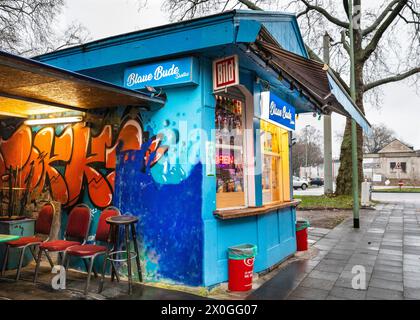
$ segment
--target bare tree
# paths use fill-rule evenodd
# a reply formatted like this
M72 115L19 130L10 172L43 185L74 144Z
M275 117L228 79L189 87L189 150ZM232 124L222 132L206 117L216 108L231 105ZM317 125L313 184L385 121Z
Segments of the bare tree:
M354 30L355 46L355 60L356 104L364 113L364 103L368 101L380 105L381 87L386 84L408 79L410 85L418 85L420 76L420 0L395 0L363 2L364 8L361 0L353 0L357 28ZM164 9L170 12L172 19L181 20L214 12L218 12L234 8L245 7L255 10L272 9L296 12L311 59L321 60L317 57L321 51L323 34L327 31L333 40L332 47L331 66L341 75L340 80L348 91L349 77L349 33L348 0L337 1L325 0L253 0L164 0ZM351 194L352 186L351 165L351 122L348 118L341 147L340 160L341 164L337 180L336 194ZM357 133L358 139L359 180L362 182L363 134L359 126Z
M372 125L372 130L371 134L364 134L364 153L376 153L382 149L396 138L394 131L383 124L377 125Z
M297 176L301 167L310 167L319 165L323 163L323 157L321 141L321 134L319 130L312 126L307 126L298 133L296 141L292 148L292 169L294 174Z
M87 39L88 33L81 25L74 23L61 33L57 31L57 19L60 15L65 4L63 0L0 0L0 49L12 53L29 56L55 50L82 43Z

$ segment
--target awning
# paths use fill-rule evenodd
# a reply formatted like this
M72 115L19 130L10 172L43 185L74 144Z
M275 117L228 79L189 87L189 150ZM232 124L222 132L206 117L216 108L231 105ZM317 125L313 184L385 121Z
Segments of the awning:
M26 117L37 114L57 112L61 112L67 109L85 111L92 109L122 106L136 106L151 109L161 108L165 104L165 99L150 96L146 94L121 87L86 76L54 67L35 61L0 51L0 115Z
M256 42L257 49L264 53L264 59L272 66L289 79L299 88L304 88L306 93L317 102L321 109L326 113L328 110L336 112L345 116L353 118L363 129L366 133L370 131L370 124L360 110L340 84L328 66L313 60L308 59L282 49L271 37L268 33L262 30L259 38Z

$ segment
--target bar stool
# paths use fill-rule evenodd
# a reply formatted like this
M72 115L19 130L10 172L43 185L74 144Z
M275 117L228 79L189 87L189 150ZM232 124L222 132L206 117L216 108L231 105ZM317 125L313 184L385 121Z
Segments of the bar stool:
M102 275L98 293L102 293L107 262L110 261L112 266L114 266L114 262L127 262L128 274L128 282L129 288L128 293L132 294L132 271L131 260L135 258L137 266L139 281L142 282L142 277L141 270L139 253L136 235L136 228L135 226L139 219L137 217L129 215L121 215L107 218L106 222L110 225L110 229L107 241L107 249L103 264ZM112 242L117 240L112 238L119 233L119 227L122 227L125 234L125 250L119 250L112 251L110 250ZM130 250L130 228L131 230L131 239L134 243L134 252ZM118 258L119 254L126 253L126 258ZM114 267L116 274L118 281L118 270ZM113 272L112 274L112 280L113 278Z

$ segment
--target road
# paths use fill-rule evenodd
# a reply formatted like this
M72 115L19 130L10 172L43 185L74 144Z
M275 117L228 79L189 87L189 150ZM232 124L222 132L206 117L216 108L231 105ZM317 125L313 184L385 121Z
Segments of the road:
M420 193L388 193L384 192L382 193L378 192L374 192L373 194L372 192L372 200L384 202L403 203L411 203L420 204Z
M294 195L305 195L316 196L320 196L324 194L324 188L323 186L321 187L311 187L305 190L300 189L294 190Z

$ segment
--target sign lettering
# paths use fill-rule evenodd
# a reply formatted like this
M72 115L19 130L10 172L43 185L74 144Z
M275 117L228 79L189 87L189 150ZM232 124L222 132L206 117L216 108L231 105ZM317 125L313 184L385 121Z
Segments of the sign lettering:
M289 130L295 130L295 119L296 113L294 107L271 92L265 92L261 94L261 118L276 125L279 125Z
M232 56L213 61L213 87L214 91L218 91L226 88L232 86L239 85L239 72L238 55Z
M192 57L188 57L175 60L168 61L129 68L125 71L124 86L131 89L142 89L147 86L158 87L162 87L174 85L180 85L195 84L197 83L198 67L196 59Z

